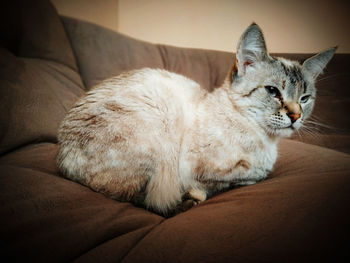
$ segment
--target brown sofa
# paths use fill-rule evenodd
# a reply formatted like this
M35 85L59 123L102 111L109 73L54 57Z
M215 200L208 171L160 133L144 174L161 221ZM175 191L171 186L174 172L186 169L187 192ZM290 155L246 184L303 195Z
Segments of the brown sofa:
M280 141L279 158L274 171L267 180L257 184L229 191L218 195L190 210L171 218L166 219L130 204L109 199L83 186L60 177L54 161L58 150L56 139L58 125L76 99L98 82L127 70L144 67L159 67L183 74L199 82L207 89L212 89L221 83L233 60L233 54L215 51L179 48L142 42L86 22L59 16L51 4L45 0L18 1L2 6L0 61L0 226L1 262L250 262L349 262L350 146L350 91L349 54L336 54L318 83L318 95L315 113L327 127L317 126L311 134L301 133L301 137ZM283 54L288 58L304 60L309 54Z

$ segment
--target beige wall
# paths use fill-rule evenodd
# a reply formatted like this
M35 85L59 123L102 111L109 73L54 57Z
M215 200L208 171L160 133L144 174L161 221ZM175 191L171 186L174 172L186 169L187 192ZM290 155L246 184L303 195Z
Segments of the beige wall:
M339 45L339 52L350 53L350 39L349 35L350 17L349 1L335 0L54 0L53 2L60 13L91 21L136 38L156 43L163 43L178 46L234 51L240 35L250 23L254 21L260 25L264 31L268 47L271 52L299 52L303 53L319 51L332 46Z
M108 28L113 30L118 31L118 0L50 0L54 5L60 14L67 16L73 17L101 25Z

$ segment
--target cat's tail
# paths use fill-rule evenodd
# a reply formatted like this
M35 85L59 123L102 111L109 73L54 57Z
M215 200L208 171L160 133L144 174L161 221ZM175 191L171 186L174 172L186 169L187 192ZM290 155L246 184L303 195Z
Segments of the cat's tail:
M172 213L176 206L181 202L182 188L182 184L178 175L177 166L167 161L159 162L155 173L150 179L147 186L146 191L145 205L149 209L166 216Z

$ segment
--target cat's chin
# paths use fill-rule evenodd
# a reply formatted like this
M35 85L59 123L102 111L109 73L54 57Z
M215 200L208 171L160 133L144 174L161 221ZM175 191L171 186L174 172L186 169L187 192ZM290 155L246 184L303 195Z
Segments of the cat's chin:
M296 129L292 126L290 126L285 128L271 129L270 127L267 132L270 136L280 138L286 138L291 137L291 136Z

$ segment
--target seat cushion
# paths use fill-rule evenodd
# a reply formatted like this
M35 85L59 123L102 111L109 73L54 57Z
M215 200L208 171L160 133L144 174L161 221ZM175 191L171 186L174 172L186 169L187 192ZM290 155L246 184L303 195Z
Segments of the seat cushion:
M346 242L350 233L349 225L348 204L350 200L350 156L339 152L290 140L283 140L280 144L280 154L274 171L268 179L255 185L235 189L218 195L204 202L197 207L169 219L165 219L128 203L117 202L74 182L59 177L55 162L58 146L50 143L31 145L0 158L0 233L2 237L2 254L14 261L63 262L74 260L78 262L254 262L262 260L274 262L299 262L303 260L314 260L344 256Z
M118 255L113 259L118 261L141 239L155 226L165 219L143 209L137 208L129 203L122 203L106 198L101 194L96 193L81 185L58 176L58 171L56 167L56 157L58 150L58 145L49 143L42 143L25 147L0 159L0 219L1 255L12 262L20 261L33 262L69 262L92 249L101 245L108 246L109 242L117 242L119 246L114 246L113 251ZM101 263L108 254L98 257Z
M339 262L345 258L350 259L348 255L350 229L349 225L350 177L350 156L345 154L315 146L288 140L283 140L280 146L280 155L274 171L270 178L255 185L244 187L221 194L203 203L189 211L167 220L158 226L133 248L123 262L138 262L145 258L153 262Z

